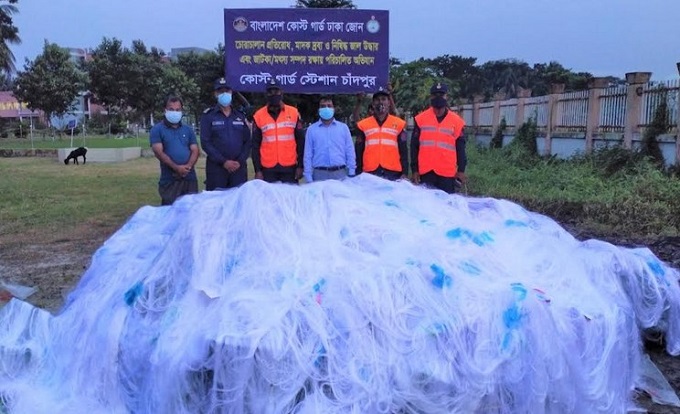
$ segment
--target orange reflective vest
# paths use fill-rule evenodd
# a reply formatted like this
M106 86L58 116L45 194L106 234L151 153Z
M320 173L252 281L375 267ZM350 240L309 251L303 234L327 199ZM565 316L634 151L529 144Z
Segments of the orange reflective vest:
M296 108L288 105L283 104L276 121L269 113L266 106L258 110L254 115L254 119L255 123L262 132L262 142L260 147L261 165L266 168L271 168L279 164L282 166L295 166L297 163L297 151L295 137L295 131L299 118L299 114Z
M371 172L380 167L388 170L400 172L402 171L398 146L398 139L406 124L404 120L392 115L388 115L381 127L374 116L369 117L362 120L357 123L358 128L364 133L366 139L365 144L365 149L363 155L363 171Z
M418 171L420 175L433 171L438 175L444 177L454 177L457 172L457 162L456 141L461 135L465 122L461 117L449 110L441 123L437 121L437 117L433 108L429 108L416 116L415 120L420 129L418 160Z

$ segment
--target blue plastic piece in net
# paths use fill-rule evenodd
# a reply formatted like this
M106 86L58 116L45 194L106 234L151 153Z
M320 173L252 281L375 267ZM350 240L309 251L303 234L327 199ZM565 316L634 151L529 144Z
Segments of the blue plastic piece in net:
M467 261L459 263L459 267L460 269L469 274L476 276L480 275L482 273L480 268L476 265L473 263Z
M522 221L515 220L511 219L507 219L504 223L506 227L528 227L528 224Z
M124 294L124 298L125 302L128 306L132 306L136 300L141 294L143 291L143 286L142 282L138 282L133 286Z
M442 289L445 287L450 287L452 284L452 278L446 274L442 268L435 264L431 264L430 268L436 276L431 281L434 286Z

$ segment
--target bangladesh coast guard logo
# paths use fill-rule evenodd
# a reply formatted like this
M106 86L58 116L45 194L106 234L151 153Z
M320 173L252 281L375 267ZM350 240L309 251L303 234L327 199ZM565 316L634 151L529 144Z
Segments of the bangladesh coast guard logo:
M243 32L247 30L248 26L248 20L244 17L237 17L233 22L233 27L236 31L241 32Z
M375 16L371 16L371 20L369 20L366 24L366 28L369 33L376 33L380 30L380 26L379 22L375 19Z

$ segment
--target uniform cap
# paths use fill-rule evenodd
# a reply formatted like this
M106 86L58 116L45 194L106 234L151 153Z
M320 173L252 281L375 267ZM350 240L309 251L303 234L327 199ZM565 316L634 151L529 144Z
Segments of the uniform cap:
M432 94L442 93L445 94L449 91L447 85L440 82L438 82L431 87L430 92Z
M274 77L273 77L269 79L266 84L265 90L268 91L271 89L281 89L281 87L280 85Z
M215 80L213 84L213 90L226 89L232 90L230 89L232 89L228 84L225 79L226 78L220 78L216 80Z
M373 97L375 97L381 95L390 96L390 92L385 88L381 86L373 93Z

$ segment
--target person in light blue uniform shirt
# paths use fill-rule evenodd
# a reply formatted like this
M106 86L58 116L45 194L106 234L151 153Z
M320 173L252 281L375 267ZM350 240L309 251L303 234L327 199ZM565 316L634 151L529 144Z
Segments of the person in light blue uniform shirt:
M232 107L232 89L223 77L213 83L214 95L217 102L215 106L205 110L200 120L200 140L203 151L207 154L206 167L206 190L226 189L236 187L247 181L247 167L246 162L250 154L252 145L251 130L244 114Z
M310 182L331 179L341 179L348 176L354 176L356 172L356 156L353 142L349 128L345 123L339 121L334 118L334 105L331 96L322 96L319 103L319 121L309 126L306 133L304 152L304 175L306 182Z

